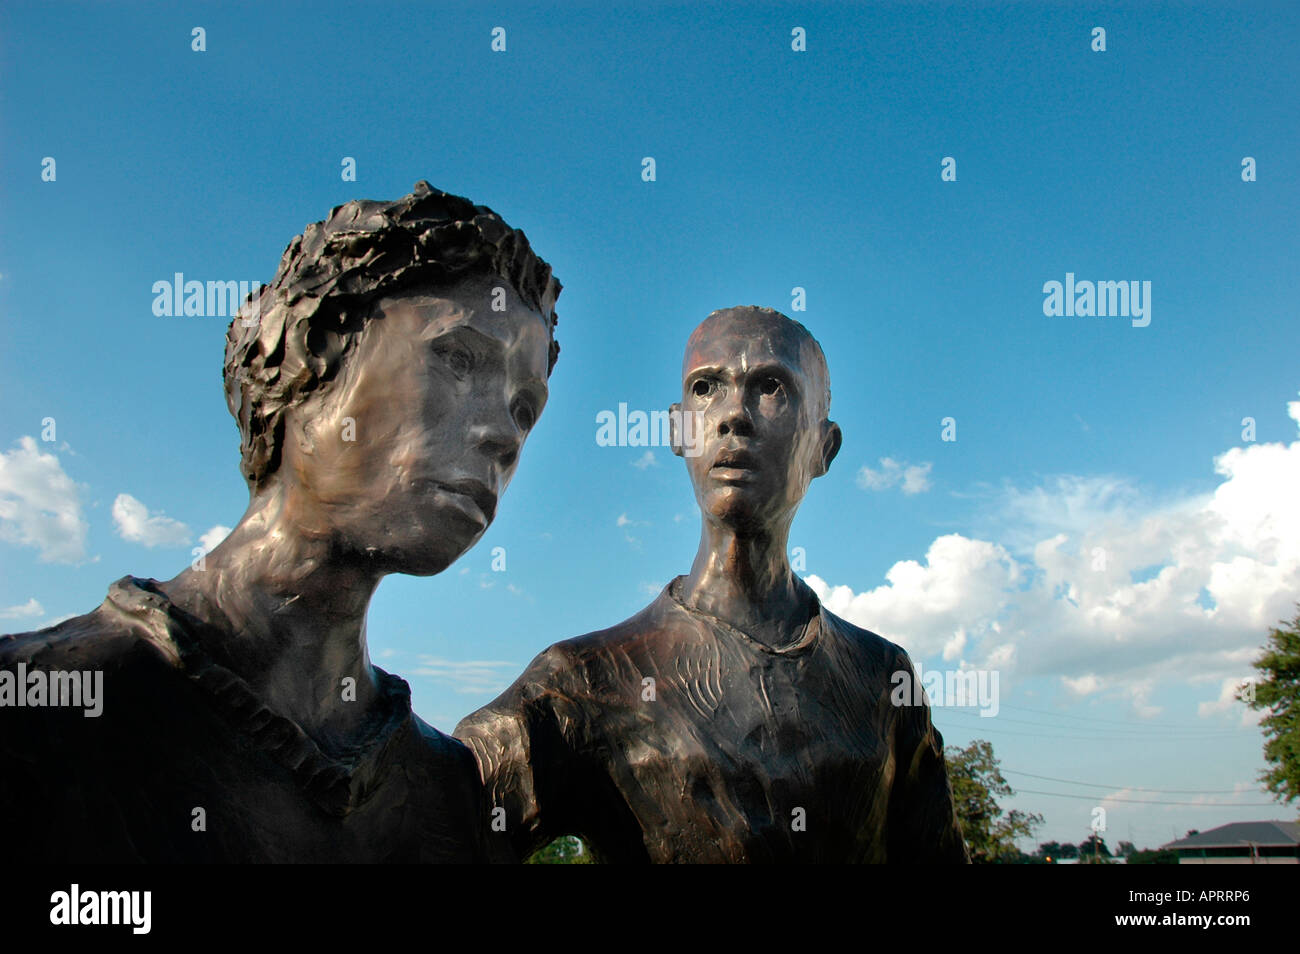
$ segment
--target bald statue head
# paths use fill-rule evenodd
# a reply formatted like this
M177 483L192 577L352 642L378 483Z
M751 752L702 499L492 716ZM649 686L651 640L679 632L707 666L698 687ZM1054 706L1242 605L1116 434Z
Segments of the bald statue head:
M743 533L778 532L787 529L812 479L826 473L842 442L841 429L827 418L830 400L828 367L819 344L801 324L772 309L746 306L713 311L691 334L683 360L683 401L673 407L681 421L682 440L674 441L674 451L685 459L705 521L717 521Z

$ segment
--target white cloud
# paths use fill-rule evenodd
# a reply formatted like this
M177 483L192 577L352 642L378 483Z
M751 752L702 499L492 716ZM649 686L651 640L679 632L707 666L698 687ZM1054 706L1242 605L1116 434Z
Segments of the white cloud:
M6 608L0 608L0 619L40 618L45 615L45 610L35 598L31 598L24 604L20 604Z
M1098 691L1103 687L1101 682L1094 674L1089 674L1076 678L1062 676L1062 683L1071 693L1077 696L1086 696Z
M419 655L419 666L412 670L412 675L425 677L451 686L456 692L468 694L498 693L506 688L521 669L517 663L493 660L450 660L430 655Z
M1129 696L1134 713L1140 718L1148 719L1153 718L1163 712L1162 707L1151 705L1149 699L1155 687L1155 677L1148 677L1129 682L1125 689Z
M84 560L88 526L82 512L78 486L63 470L58 458L52 453L41 453L33 436L19 438L15 449L0 454L0 540L38 548L41 562L75 563Z
M1264 709L1253 709L1237 698L1237 691L1248 681L1256 682L1255 677L1229 677L1221 680L1218 699L1199 703L1197 711L1199 717L1207 718L1238 713L1241 726L1248 727L1258 724L1267 713Z
M1007 592L1013 590L1020 573L1018 565L1000 546L951 534L937 538L931 545L924 565L912 560L899 561L886 574L887 583L870 591L855 594L848 586L829 587L816 575L807 580L830 611L886 635L893 633L923 654L939 653L963 627L969 640L974 622L998 617Z
M649 467L657 466L658 462L653 451L647 449L643 454L632 463L633 467L643 470Z
M1162 681L1244 680L1271 627L1295 614L1300 577L1300 439L1288 444L1249 444L1218 455L1212 464L1221 481L1211 493L1153 501L1121 477L1062 476L1033 488L1003 490L986 540L951 533L934 539L922 561L900 560L888 571L884 584L860 592L810 576L807 580L831 611L896 641L918 655L964 656L974 666L987 668L995 657L1022 676L1056 676L1073 692L1113 694L1141 717L1159 712L1148 700ZM1288 413L1300 424L1300 403L1289 402Z
M962 651L966 645L967 637L966 631L964 627L959 627L953 635L944 645L942 651L942 656L945 661L949 661L960 658Z
M1067 676L1061 676L1061 683L1075 695L1091 695L1101 688L1101 680L1089 672L1087 676L1080 676L1074 679Z
M1126 813L1134 811L1139 803L1148 803L1159 807L1148 810L1169 814L1181 811L1166 803L1170 797L1169 793L1140 786L1127 786L1098 797L1098 804L1118 813ZM1229 807L1250 805L1240 800L1244 797L1258 803L1260 792L1258 783L1237 781L1232 783L1232 791L1221 794L1200 794L1196 795L1176 794L1173 798L1192 805Z
M878 471L864 465L859 471L857 477L857 485L864 490L886 490L900 485L904 494L912 495L928 491L931 486L929 475L932 468L931 462L915 465L896 461L888 456L879 459L880 467Z
M616 526L619 528L634 527L646 527L651 526L649 521L636 520L630 519L626 513L622 513L616 520ZM624 529L624 540L636 548L640 548L641 544L641 540Z
M208 553L215 549L225 538L230 533L232 528L221 525L215 525L199 537L199 542L205 553Z
M191 535L189 528L183 523L159 513L151 515L144 504L129 494L121 493L115 499L112 508L112 515L118 534L125 540L142 544L147 547L172 546L185 546L190 543Z

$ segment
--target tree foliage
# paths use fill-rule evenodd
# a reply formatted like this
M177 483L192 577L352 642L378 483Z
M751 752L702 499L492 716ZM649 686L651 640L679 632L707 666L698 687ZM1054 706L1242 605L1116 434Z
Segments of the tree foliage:
M1103 838L1094 833L1078 845L1077 852L1080 863L1110 863L1112 855Z
M1065 858L1072 858L1077 856L1077 850L1074 845L1064 844L1054 840L1039 844L1036 855L1048 861L1055 862Z
M595 862L590 851L583 841L578 836L561 836L535 852L526 859L525 864L591 864Z
M1253 664L1261 674L1257 682L1243 686L1238 690L1237 698L1253 709L1267 711L1260 724L1265 736L1264 757L1271 767L1261 775L1260 780L1279 800L1290 802L1300 796L1300 604L1296 604L1298 611L1294 619L1272 630L1261 655Z
M1007 812L998 804L998 799L1013 796L1014 792L1001 773L990 742L983 740L974 740L965 748L950 746L946 748L945 757L956 810L973 863L1007 863L1016 861L1022 856L1015 841L1031 836L1034 829L1044 821L1041 815L1013 810Z

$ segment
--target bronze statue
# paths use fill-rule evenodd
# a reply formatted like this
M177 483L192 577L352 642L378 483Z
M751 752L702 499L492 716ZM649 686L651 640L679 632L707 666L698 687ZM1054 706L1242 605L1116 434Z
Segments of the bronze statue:
M829 377L822 349L803 326L770 309L739 307L712 313L690 336L684 360L682 402L670 419L693 425L699 443L683 454L703 517L700 545L689 575L676 577L646 609L617 626L552 645L498 699L461 722L455 733L473 749L504 833L493 836L521 858L560 835L581 835L599 859L611 862L968 862L945 769L942 740L924 704L897 707L891 703L891 674L913 669L903 649L826 611L790 567L786 554L790 523L812 479L827 472L841 445L841 429L829 420Z
M251 298L227 331L225 390L241 434L241 468L251 490L248 510L228 538L169 582L124 577L97 610L38 632L0 638L0 681L25 692L23 703L0 706L0 807L6 819L5 853L9 861L470 861L488 858L481 785L470 751L413 715L408 684L370 664L364 622L370 598L386 574L436 575L472 546L490 524L526 438L543 409L556 356L554 303L561 287L524 237L489 209L421 184L397 202L351 201L289 243L273 282ZM98 715L44 691L75 673L103 679Z

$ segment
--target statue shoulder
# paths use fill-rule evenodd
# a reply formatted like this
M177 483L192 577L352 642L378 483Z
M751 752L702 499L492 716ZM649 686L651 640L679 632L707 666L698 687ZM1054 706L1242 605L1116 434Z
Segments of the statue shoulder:
M822 617L841 637L857 648L867 653L872 657L894 668L904 665L911 666L910 658L903 648L874 632L858 626L832 613L823 607L821 611Z
M517 722L523 720L527 710L546 709L604 696L606 686L620 679L624 661L652 650L655 635L662 630L664 609L659 599L618 625L556 642L537 654L514 683L490 703L461 721L454 733L460 740L505 720Z
M554 664L576 669L607 664L611 656L638 656L653 652L663 642L662 637L667 630L682 628L684 613L668 596L666 590L657 599L632 616L615 625L555 643L549 650ZM698 629L687 620L689 628Z
M465 743L453 736L439 730L412 712L412 719L424 748L435 763L469 770L473 777L477 778L477 767L473 755Z
M135 629L102 606L90 612L35 631L0 636L0 668L12 668L21 663L33 668L50 669L114 669L140 646L141 640Z

